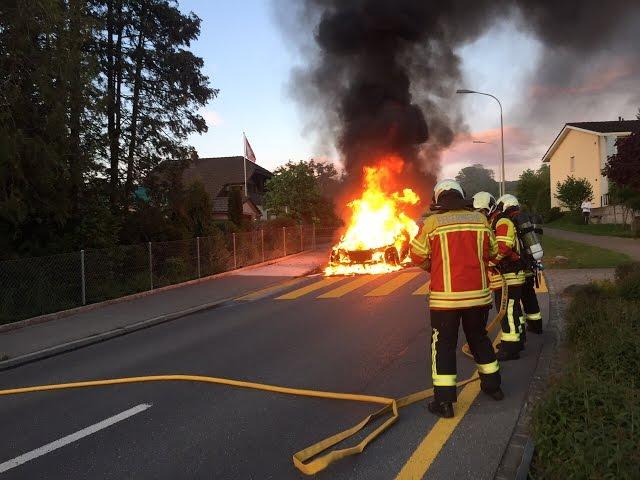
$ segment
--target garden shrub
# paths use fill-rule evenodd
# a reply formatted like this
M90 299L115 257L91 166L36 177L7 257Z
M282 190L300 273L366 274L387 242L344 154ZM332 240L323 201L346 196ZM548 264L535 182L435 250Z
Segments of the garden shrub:
M574 289L574 295L565 312L567 345L569 353L563 372L555 381L534 410L532 425L535 439L536 451L531 477L557 479L574 478L597 479L625 479L640 478L640 342L640 302L627 300L621 297L620 284L601 283Z

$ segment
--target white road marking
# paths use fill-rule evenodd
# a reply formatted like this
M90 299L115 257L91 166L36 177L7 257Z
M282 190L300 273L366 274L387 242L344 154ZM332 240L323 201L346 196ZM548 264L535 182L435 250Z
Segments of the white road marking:
M16 467L60 448L88 436L146 410L152 406L151 404L141 404L118 414L71 434L31 451L0 464L0 474Z

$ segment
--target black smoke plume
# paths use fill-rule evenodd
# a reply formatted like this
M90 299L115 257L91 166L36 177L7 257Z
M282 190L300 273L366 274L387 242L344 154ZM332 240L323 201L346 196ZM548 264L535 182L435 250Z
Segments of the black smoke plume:
M464 86L457 49L477 38L498 21L513 21L542 41L544 51L531 84L569 84L600 51L628 41L629 32L635 32L636 39L625 46L624 50L638 49L638 0L611 0L605 4L596 0L275 0L277 17L291 40L298 45L307 63L293 73L293 94L308 115L309 127L337 146L348 176L359 180L363 166L375 163L378 158L390 155L401 156L408 165L406 183L414 188L418 183L429 189L439 171L439 156L466 127L459 113L455 90ZM544 111L545 98L537 98L531 110ZM519 118L530 117L524 112Z

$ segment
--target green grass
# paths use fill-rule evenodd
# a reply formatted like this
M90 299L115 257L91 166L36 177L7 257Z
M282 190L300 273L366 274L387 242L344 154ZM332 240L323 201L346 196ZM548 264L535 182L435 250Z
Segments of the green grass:
M601 236L634 237L639 235L635 232L634 232L627 226L615 224L585 224L577 223L581 218L579 219L571 215L564 215L564 216L545 225L552 228L575 232Z
M562 363L562 372L554 378L546 392L535 406L532 419L533 434L536 447L530 479L640 479L640 361L640 289L636 289L635 295L623 299L621 287L629 283L640 284L640 275L635 273L618 280L615 285L609 283L588 285L577 290L565 313L566 354Z
M629 256L625 254L602 248L557 238L545 234L542 238L542 244L544 251L544 260L545 268L560 268L564 269L575 268L606 268L615 267L631 260ZM555 256L563 256L569 259L567 263L561 264L554 261Z

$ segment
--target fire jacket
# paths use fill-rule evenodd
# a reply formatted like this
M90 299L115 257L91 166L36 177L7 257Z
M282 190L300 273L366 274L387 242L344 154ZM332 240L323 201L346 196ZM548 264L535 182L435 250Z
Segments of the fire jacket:
M505 216L497 219L494 223L495 235L498 245L498 253L495 258L494 262L502 272L502 274L507 284L515 286L522 285L525 281L525 273L523 268L520 264L520 243L517 236L517 232L513 221L509 218ZM489 273L490 281L490 289L497 290L501 288L502 282L498 273L492 268Z
M488 262L497 254L497 245L495 237L484 216L478 212L463 210L450 210L430 216L426 219L419 232L411 241L411 259L418 264L431 264L428 269L431 273L429 307L435 310L444 310L461 309L487 305L491 304L491 293L489 286L487 271Z

